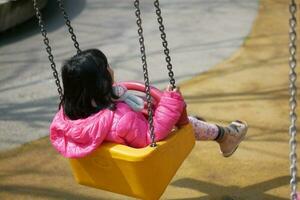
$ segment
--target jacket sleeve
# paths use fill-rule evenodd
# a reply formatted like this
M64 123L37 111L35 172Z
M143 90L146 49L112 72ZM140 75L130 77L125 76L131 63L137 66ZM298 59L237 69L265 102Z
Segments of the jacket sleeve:
M154 129L155 137L155 141L160 141L167 137L179 119L183 110L185 106L185 103L180 93L176 92L171 92L165 91L162 96L160 101L154 113L153 120ZM138 148L144 147L151 143L150 132L148 121L142 114L138 112L130 111L123 116L119 121L116 130L118 135L126 141L127 145Z

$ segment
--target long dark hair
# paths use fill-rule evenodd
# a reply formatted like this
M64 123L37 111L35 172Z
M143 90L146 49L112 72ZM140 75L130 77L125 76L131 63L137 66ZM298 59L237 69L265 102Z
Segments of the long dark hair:
M63 106L64 112L71 120L73 120L85 118L105 108L113 110L116 109L112 98L118 98L114 94L112 89L113 81L111 76L108 70L108 62L106 57L100 50L94 49L89 49L82 52L65 61L62 67L62 77L64 94L60 106ZM92 106L92 101L93 99L98 107Z

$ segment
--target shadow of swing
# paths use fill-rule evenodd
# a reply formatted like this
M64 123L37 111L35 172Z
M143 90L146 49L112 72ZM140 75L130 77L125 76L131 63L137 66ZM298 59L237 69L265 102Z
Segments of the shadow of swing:
M185 178L174 181L171 185L178 187L191 189L207 194L207 196L187 198L183 198L186 200L203 200L207 199L212 200L247 200L251 199L260 200L288 200L289 198L276 197L276 196L270 194L266 194L267 191L274 189L279 187L288 185L290 178L289 176L283 176L251 185L243 187L235 186L224 186L203 181L189 178ZM176 198L171 200L177 200Z
M104 198L94 197L88 196L81 194L76 193L73 191L65 191L60 188L56 188L40 187L34 186L18 185L14 184L16 185L0 185L0 189L6 193L13 193L16 197L19 195L29 195L34 198L42 197L43 198L48 197L49 199L64 200L72 200L76 199L85 200L104 200Z

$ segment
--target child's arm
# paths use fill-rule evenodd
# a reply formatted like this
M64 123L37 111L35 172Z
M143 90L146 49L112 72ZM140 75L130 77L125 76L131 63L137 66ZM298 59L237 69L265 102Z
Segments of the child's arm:
M177 122L180 117L184 107L185 107L185 103L180 93L176 91L165 91L162 96L160 101L154 113L153 120L155 139L157 142L167 137ZM132 111L125 114L120 120L117 127L117 134L125 140L129 146L136 147L144 147L151 143L151 141L148 121L142 114Z
M179 92L171 91L165 91L160 101L156 110L155 111L153 119L154 119L154 132L156 136L156 141L159 141L167 137L178 121L185 106L185 103L180 93ZM150 136L149 135L149 140L152 141L150 140Z

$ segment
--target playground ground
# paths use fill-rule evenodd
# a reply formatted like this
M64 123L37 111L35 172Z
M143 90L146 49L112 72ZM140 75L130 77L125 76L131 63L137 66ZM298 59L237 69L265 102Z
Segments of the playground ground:
M250 33L241 48L228 59L220 63L210 70L180 85L188 105L188 110L191 115L197 114L209 121L226 124L235 119L245 119L250 126L247 138L240 146L237 152L231 158L222 158L218 151L218 145L213 142L199 142L185 161L163 195L161 199L234 200L289 200L289 158L288 129L289 125L288 86L288 17L288 2L284 0L261 0L258 15ZM24 145L18 148L0 153L0 199L65 199L82 199L86 200L107 199L131 199L126 197L78 185L74 182L67 160L58 155L51 146L47 137Z

